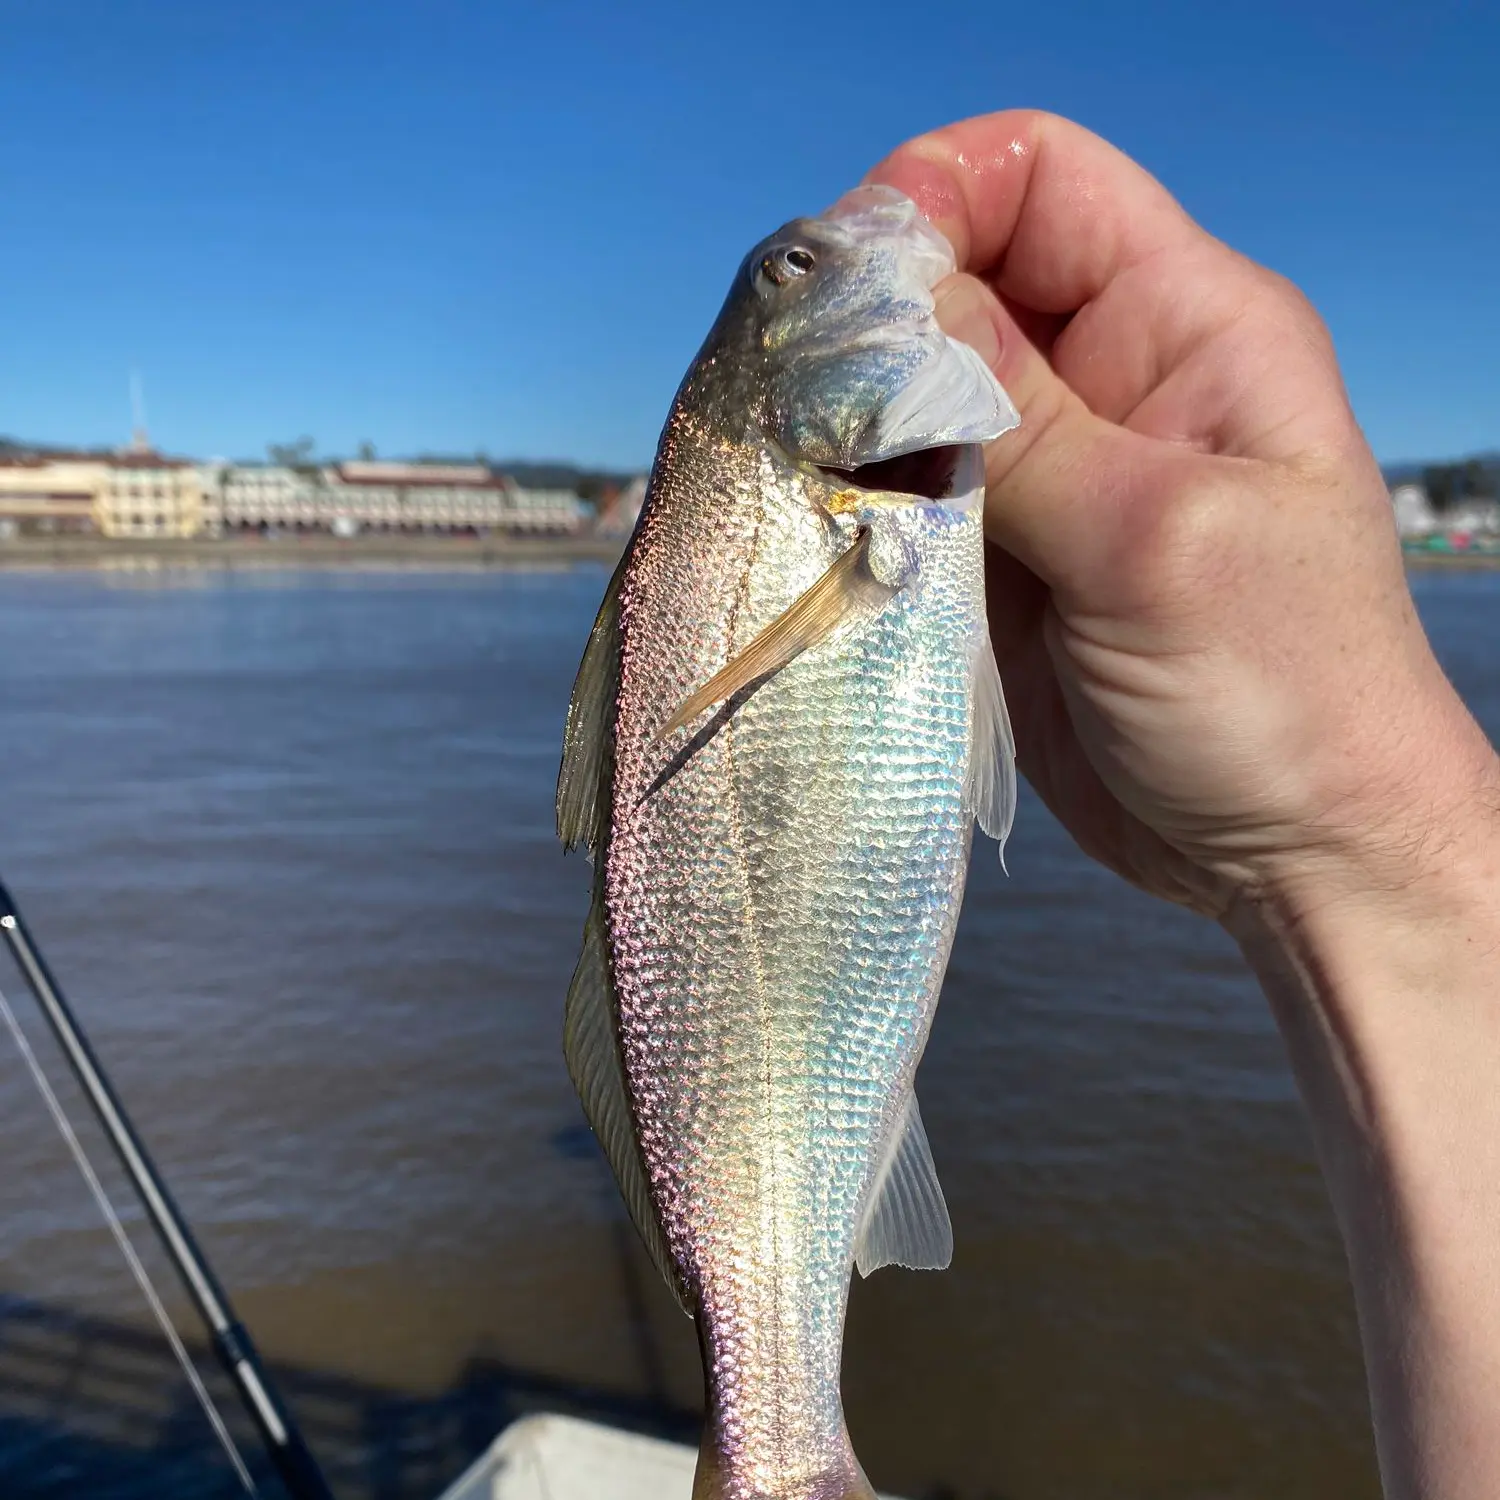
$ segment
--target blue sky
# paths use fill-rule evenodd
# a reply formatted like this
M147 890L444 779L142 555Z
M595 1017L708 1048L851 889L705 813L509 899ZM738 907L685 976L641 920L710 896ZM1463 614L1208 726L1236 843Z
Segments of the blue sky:
M0 432L48 442L120 442L129 432L128 371L143 372L153 438L170 451L243 457L306 432L326 451L477 451L630 466L648 462L668 400L748 244L788 217L823 206L903 137L968 114L1025 103L1072 115L1139 157L1211 230L1298 280L1330 320L1360 418L1384 460L1500 446L1500 9L1490 1L1048 0L1044 3L586 4L268 0L0 0Z

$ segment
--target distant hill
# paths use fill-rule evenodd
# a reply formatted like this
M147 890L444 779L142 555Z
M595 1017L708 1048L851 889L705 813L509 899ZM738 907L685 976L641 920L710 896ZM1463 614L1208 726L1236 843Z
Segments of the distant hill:
M586 497L595 497L606 488L624 488L641 470L604 470L582 467L562 461L513 459L509 460L492 460L489 465L494 471L509 475L524 487L570 489Z
M640 471L591 468L563 460L511 459L492 459L482 454L447 454L421 453L400 461L426 463L486 463L493 472L509 476L524 488L569 490L590 501L597 501L607 490L624 488Z
M51 458L74 459L80 456L101 459L113 457L115 450L102 446L76 446L30 443L0 434L0 459L35 458Z
M1422 483L1425 474L1433 470L1459 470L1476 463L1493 485L1500 484L1500 450L1491 450L1459 459L1435 460L1408 460L1382 465L1382 471L1388 485L1393 488L1401 484Z

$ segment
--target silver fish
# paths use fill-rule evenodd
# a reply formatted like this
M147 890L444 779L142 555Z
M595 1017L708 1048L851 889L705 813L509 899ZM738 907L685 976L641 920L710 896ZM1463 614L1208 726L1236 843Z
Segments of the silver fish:
M930 289L955 267L950 245L899 192L866 186L818 217L794 220L750 252L669 413L636 532L604 598L574 686L558 789L559 835L595 855L593 901L566 1009L568 1067L646 1246L699 1330L709 1403L694 1500L863 1500L874 1495L848 1440L839 1391L842 1332L852 1266L945 1267L953 1234L912 1089L957 925L974 823L1003 842L1014 811L1015 784L1009 724L986 626L981 536L982 444L1016 425L1015 409L980 358L937 328Z

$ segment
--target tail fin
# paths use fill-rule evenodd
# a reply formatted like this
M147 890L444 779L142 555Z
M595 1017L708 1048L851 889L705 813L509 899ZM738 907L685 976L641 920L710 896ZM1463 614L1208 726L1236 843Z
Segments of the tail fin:
M771 1497L747 1487L745 1480L733 1481L728 1463L712 1446L711 1426L706 1425L695 1474L691 1500L878 1500L845 1435L842 1453L835 1456L830 1467L804 1481L795 1490L780 1483Z

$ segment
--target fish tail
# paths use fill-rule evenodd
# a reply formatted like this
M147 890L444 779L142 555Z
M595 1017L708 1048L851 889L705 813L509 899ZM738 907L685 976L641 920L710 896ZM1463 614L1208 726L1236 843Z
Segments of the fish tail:
M691 1500L878 1500L845 1435L843 1450L832 1465L793 1490L780 1483L773 1496L764 1494L749 1481L735 1476L725 1458L713 1445L709 1429L705 1431L695 1472Z

